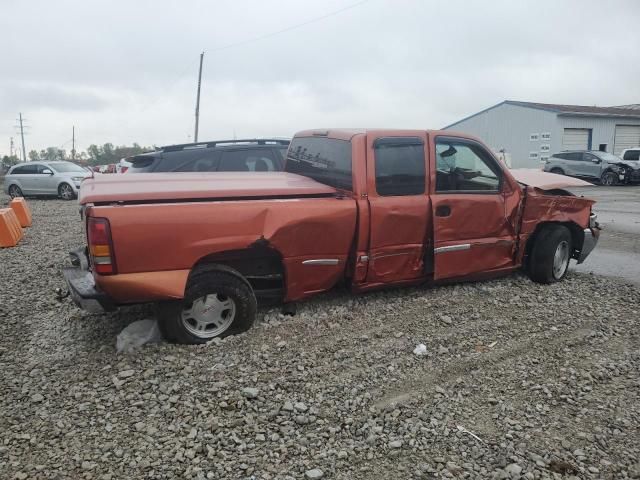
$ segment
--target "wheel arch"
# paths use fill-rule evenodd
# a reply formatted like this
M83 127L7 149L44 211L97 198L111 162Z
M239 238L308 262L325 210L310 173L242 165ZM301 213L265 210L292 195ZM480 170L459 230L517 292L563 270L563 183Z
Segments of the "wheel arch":
M261 239L248 247L243 249L227 250L206 255L197 260L191 269L187 282L195 275L203 272L217 270L229 271L240 275L249 285L253 290L256 296L262 298L266 297L281 300L286 292L286 272L282 254L265 240Z
M524 265L527 266L534 244L542 231L547 227L553 225L559 225L564 226L570 231L572 242L572 249L571 258L576 259L578 258L584 243L584 231L578 224L572 221L561 222L553 221L546 221L544 222L540 222L536 227L534 231L527 240L525 251L525 258Z

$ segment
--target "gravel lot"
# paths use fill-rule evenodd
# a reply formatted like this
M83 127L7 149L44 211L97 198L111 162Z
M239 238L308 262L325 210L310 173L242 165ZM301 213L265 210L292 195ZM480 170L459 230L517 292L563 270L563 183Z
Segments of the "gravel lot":
M495 281L443 287L395 290L355 297L338 291L302 304L296 317L284 317L275 310L262 312L263 321L249 333L200 347L154 344L128 356L115 353L115 336L128 322L150 316L147 307L128 308L107 316L82 313L68 299L57 301L53 290L63 286L60 270L68 250L83 243L77 205L55 200L30 200L35 222L18 248L0 250L0 479L251 478L260 479L533 478L640 478L640 342L638 328L640 289L609 279L574 272L562 285L540 286L519 275ZM427 356L416 356L411 352L419 342L427 346Z

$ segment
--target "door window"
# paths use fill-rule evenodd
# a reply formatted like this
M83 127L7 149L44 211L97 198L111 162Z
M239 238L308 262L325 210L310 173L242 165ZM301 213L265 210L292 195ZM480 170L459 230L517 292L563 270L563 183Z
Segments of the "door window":
M389 137L377 139L374 144L375 155L376 190L380 196L396 196L417 195L425 193L425 170L424 147L423 141L417 137Z
M566 153L564 157L567 160L576 161L580 161L584 158L583 157L581 152L572 152L570 153Z
M37 165L33 164L29 164L31 165L25 165L15 168L12 172L12 174L36 174L37 172Z
M440 192L451 191L463 193L494 192L500 192L502 173L500 167L490 154L480 146L476 144L458 140L437 138L436 143L436 191Z

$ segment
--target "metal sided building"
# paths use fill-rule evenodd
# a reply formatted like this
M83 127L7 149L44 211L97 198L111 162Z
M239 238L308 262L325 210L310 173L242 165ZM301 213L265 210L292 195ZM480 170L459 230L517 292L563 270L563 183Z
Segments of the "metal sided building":
M481 138L495 152L503 151L513 168L538 168L541 162L553 154L563 150L601 150L619 155L624 149L640 146L640 104L611 107L604 107L548 104L513 101L507 100L449 125L443 129L463 132Z

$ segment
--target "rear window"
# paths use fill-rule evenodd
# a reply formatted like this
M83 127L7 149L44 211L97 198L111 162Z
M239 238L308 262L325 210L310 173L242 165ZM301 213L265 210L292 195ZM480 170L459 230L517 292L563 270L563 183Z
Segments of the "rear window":
M270 172L279 170L278 164L271 150L272 149L244 149L240 150L223 151L218 171L231 172L239 171L256 172Z
M131 162L131 166L128 168L127 173L144 173L152 171L155 163L159 158L154 156L148 155L141 155L126 159Z
M319 137L296 137L292 141L288 150L285 168L286 172L302 175L313 179L321 183L345 190L352 190L352 168L351 145L349 141Z

